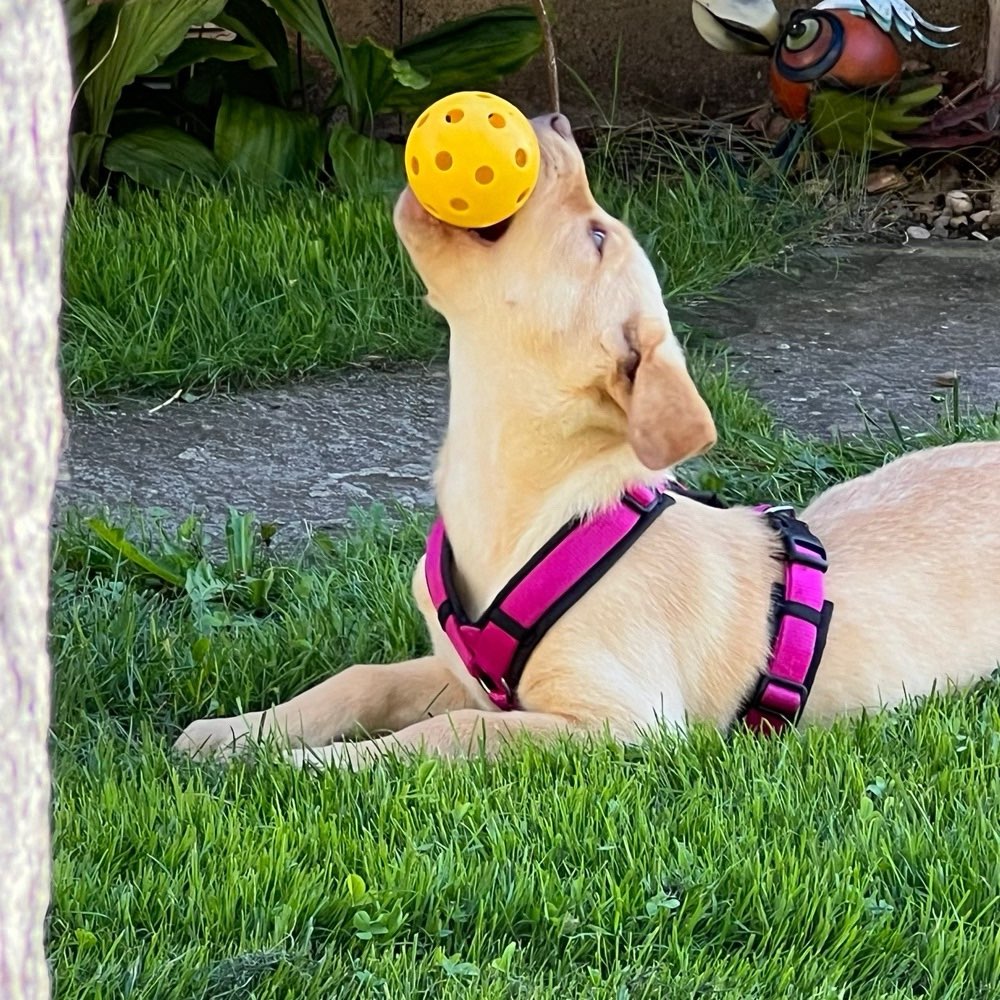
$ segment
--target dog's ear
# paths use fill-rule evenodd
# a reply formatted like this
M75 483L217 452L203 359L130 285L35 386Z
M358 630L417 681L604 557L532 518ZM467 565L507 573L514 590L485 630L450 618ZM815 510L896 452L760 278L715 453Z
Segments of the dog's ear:
M667 319L663 317L640 317L630 320L615 338L617 361L610 388L611 395L626 414L628 441L642 463L652 470L664 469L707 450L716 442L716 431L711 412L692 381L680 346L673 334Z

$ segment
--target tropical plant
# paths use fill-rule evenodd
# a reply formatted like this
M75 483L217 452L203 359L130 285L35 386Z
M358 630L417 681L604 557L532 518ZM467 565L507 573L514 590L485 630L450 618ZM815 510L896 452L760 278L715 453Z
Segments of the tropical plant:
M325 109L328 115L344 108L347 120L332 125L327 146L336 178L347 187L381 178L395 178L401 174L401 149L372 135L377 116L394 112L412 117L434 100L458 90L485 88L520 68L540 50L543 36L536 14L530 6L510 6L497 8L446 23L392 50L366 38L354 44L342 43L323 0L267 0L289 27L300 33L330 62L336 80Z
M395 182L401 174L399 147L373 137L377 116L394 112L411 115L436 98L454 90L486 87L523 65L541 46L541 32L531 7L504 7L444 24L392 51L368 39L345 45L338 36L323 0L64 0L77 88L71 142L73 175L78 187L94 189L107 171L122 173L141 184L162 189L191 178L214 184L231 171L257 182L315 179L328 155L336 178L344 187ZM293 106L294 91L286 27L303 35L330 63L337 79L320 117ZM340 109L346 109L346 121L333 121Z
M292 85L286 31L275 11L259 0L111 0L95 6L87 0L64 0L78 86L72 141L74 177L79 187L94 188L105 170L122 172L140 183L159 188L193 177L213 184L229 170L247 173L257 181L314 178L323 162L324 140L318 117L290 108Z

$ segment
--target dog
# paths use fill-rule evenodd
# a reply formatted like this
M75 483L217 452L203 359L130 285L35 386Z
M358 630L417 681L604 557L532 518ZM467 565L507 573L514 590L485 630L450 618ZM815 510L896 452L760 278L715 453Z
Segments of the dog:
M542 168L534 194L508 224L476 233L433 219L406 188L395 205L394 225L427 290L427 301L451 327L449 423L434 475L440 520L414 575L413 592L432 641L431 655L391 665L355 665L266 712L192 722L174 746L195 756L228 755L258 737L278 738L295 761L358 767L398 751L418 750L440 755L494 754L520 734L533 740L602 733L631 743L656 726L683 728L697 720L725 729L754 712L773 723L824 723L843 713L890 706L948 683L963 687L990 674L1000 662L1000 443L965 443L917 452L821 494L796 519L787 511L716 507L667 484L674 466L711 448L717 432L671 328L654 269L627 227L597 205L567 119L550 115L531 121L541 148ZM538 580L525 570L573 533L612 523L618 533L634 522L611 559L585 569L574 601L550 602L544 634L511 620L510 607L554 597L529 593ZM470 652L488 608L491 620L518 649L518 676L490 674L482 665L498 649ZM782 679L775 663L777 614L799 615L806 645L796 651L802 676ZM542 591L568 569L555 564L543 568ZM807 597L795 594L792 570L808 575Z

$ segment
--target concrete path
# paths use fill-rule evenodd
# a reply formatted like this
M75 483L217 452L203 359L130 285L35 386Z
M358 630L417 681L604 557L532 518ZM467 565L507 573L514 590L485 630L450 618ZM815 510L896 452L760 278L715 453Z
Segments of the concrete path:
M1000 239L988 243L864 247L798 255L789 262L786 273L765 273L738 279L719 290L727 301L695 304L683 318L726 339L730 368L763 399L782 422L802 434L848 433L864 428L860 407L878 421L892 411L904 424L935 419L949 384L957 377L962 401L991 410L1000 400Z
M321 382L191 403L175 402L149 413L158 401L72 415L64 475L58 491L59 503L165 509L177 518L195 510L217 528L229 504L285 526L284 538L310 527L327 528L344 524L353 508L394 501L413 508L431 504L430 471L445 422L447 375L439 366L392 372L352 371ZM782 422L801 433L824 434L861 429L860 405L878 420L891 410L906 424L935 419L949 376L957 373L965 401L990 409L1000 400L1000 240L989 244L868 247L799 255L782 274L757 274L737 279L721 290L722 300L697 302L674 314L726 338L731 368L772 408Z

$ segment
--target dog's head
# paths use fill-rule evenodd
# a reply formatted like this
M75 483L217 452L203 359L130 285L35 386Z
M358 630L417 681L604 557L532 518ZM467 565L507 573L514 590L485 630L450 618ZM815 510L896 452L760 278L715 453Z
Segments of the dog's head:
M716 440L712 416L688 374L683 352L672 331L653 267L626 225L606 213L592 196L583 161L566 117L549 115L532 121L541 147L541 172L533 195L511 220L486 230L464 230L439 221L423 210L409 188L399 197L394 214L396 229L428 291L428 303L448 320L454 338L472 338L488 349L480 356L514 367L518 358L539 360L554 376L561 395L593 410L588 419L596 429L625 436L643 464L652 469L664 469L709 448Z

